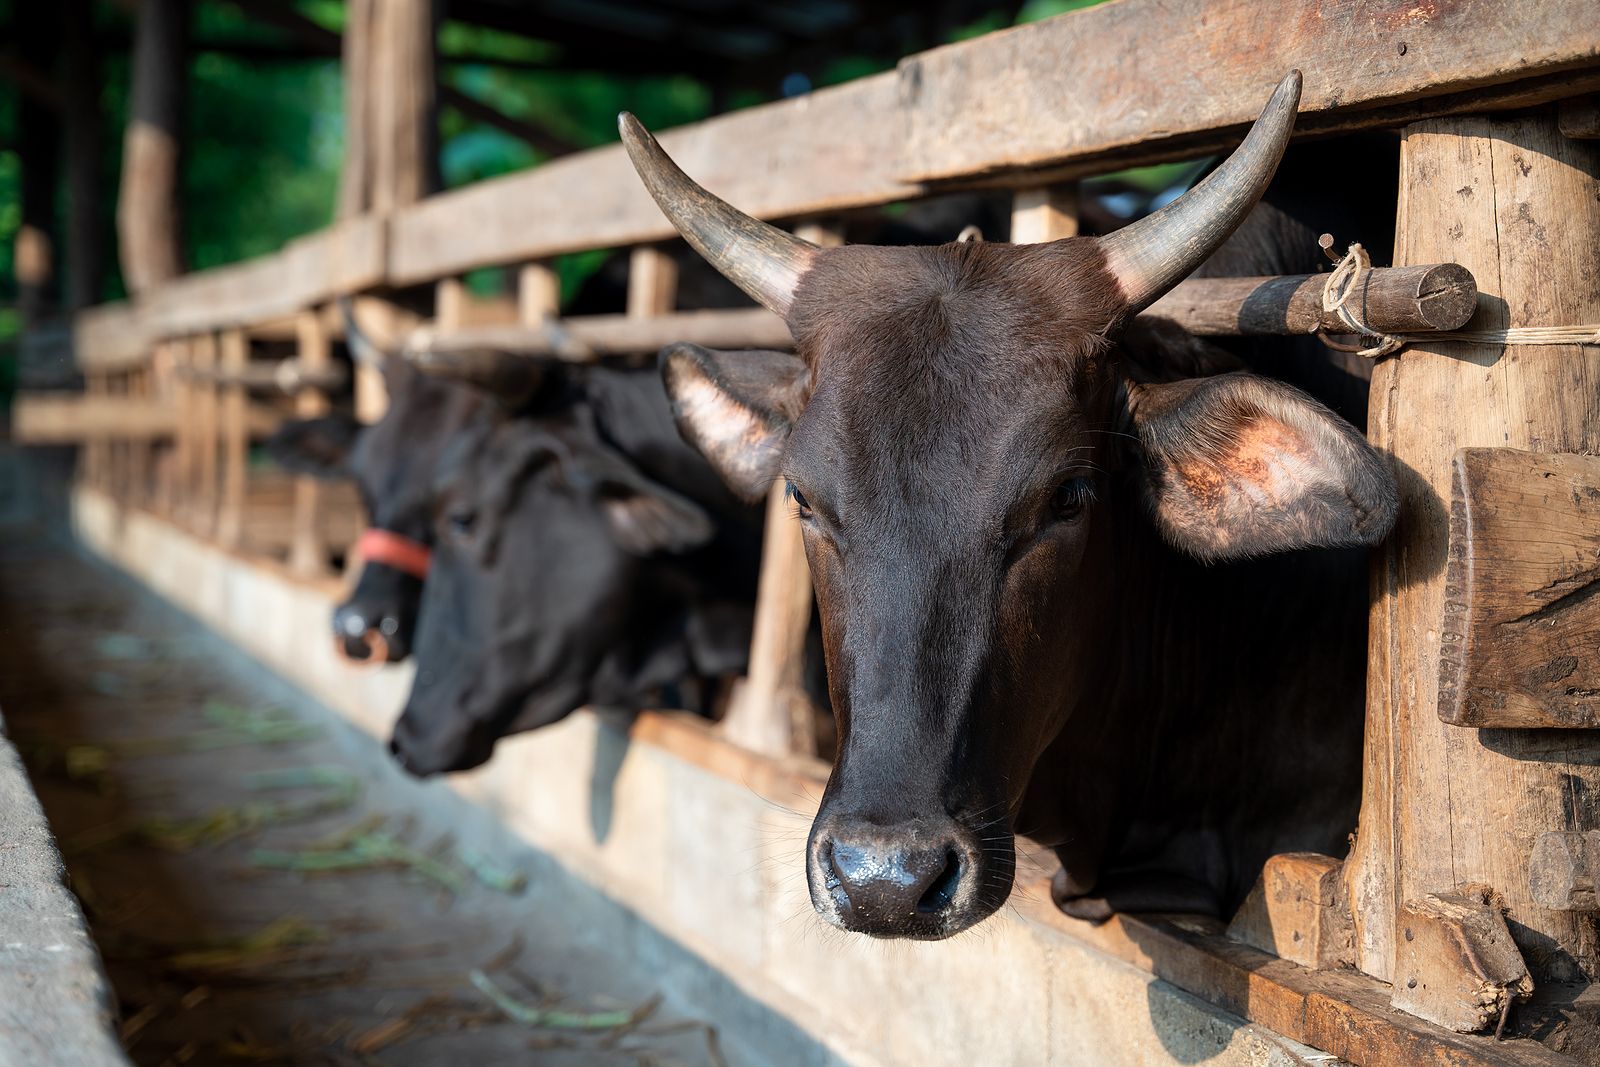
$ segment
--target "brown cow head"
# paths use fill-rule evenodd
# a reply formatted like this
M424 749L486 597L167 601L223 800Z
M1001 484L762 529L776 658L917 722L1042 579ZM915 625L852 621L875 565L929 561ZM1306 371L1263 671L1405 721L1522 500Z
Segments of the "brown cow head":
M1170 545L1210 561L1307 546L1370 543L1387 532L1396 506L1388 473L1358 433L1314 401L1281 384L1242 373L1172 381L1172 367L1130 360L1123 334L1133 315L1192 271L1242 220L1267 186L1294 123L1299 73L1286 77L1238 152L1199 186L1162 211L1109 237L1024 246L976 243L927 248L815 247L741 213L692 184L630 116L623 116L623 137L641 177L682 234L716 266L789 323L800 355L710 351L683 344L663 352L663 373L683 431L737 490L754 499L783 478L801 526L819 603L841 749L808 844L809 889L818 912L838 926L879 936L942 938L975 924L1005 902L1013 876L1012 824L1040 755L1073 714L1090 715L1095 641L1118 606L1113 543L1150 518Z

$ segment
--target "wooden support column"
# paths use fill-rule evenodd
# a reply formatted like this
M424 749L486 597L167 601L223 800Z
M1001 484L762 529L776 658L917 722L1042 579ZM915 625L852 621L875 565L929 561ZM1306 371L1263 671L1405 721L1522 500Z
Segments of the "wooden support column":
M1079 233L1078 202L1078 187L1076 183L1065 183L1050 186L1022 189L1014 193L1011 226L1011 242L1016 244L1039 243L1075 236Z
M721 725L729 739L752 750L774 755L815 755L817 711L804 690L805 654L813 594L800 526L791 513L783 481L776 482L768 494L765 519L763 549L748 674ZM797 228L798 235L816 244L829 247L843 244L842 225L812 223Z
M171 356L171 388L178 417L173 446L170 506L172 519L186 524L193 511L192 489L198 462L195 434L197 423L197 386L189 375L193 361L192 344L189 339L178 339L168 343Z
M320 511L323 497L322 486L314 477L302 476L294 479L293 518L289 563L292 570L305 576L321 576L327 569L327 547ZM298 357L305 369L312 373L325 369L331 361L329 337L320 312L312 308L297 315ZM300 390L295 399L296 417L311 418L327 414L330 405L323 390L307 387Z
M152 462L152 443L143 436L130 440L128 444L128 460L130 489L129 502L131 506L146 507L151 505L154 495L151 483ZM152 367L147 364L136 367L129 375L129 395L136 400L149 400L152 396Z
M1440 666L1461 638L1443 625L1448 600L1467 592L1446 586L1448 512L1457 449L1472 446L1512 447L1541 452L1593 453L1600 448L1600 347L1416 343L1374 367L1369 437L1391 455L1402 498L1400 524L1374 562L1364 792L1357 843L1346 867L1360 969L1385 980L1400 981L1397 964L1406 929L1399 916L1428 914L1430 898L1489 887L1505 905L1510 929L1537 986L1600 978L1595 915L1540 906L1529 877L1536 841L1547 832L1600 830L1600 732L1476 728L1441 721ZM1458 261L1472 272L1483 295L1468 330L1600 323L1600 275L1591 268L1600 242L1600 144L1562 137L1552 112L1533 117L1436 119L1412 124L1403 136L1396 264ZM1572 575L1573 597L1585 598L1599 580L1593 569ZM1449 976L1408 974L1422 984Z
M524 326L536 327L543 323L545 319L559 314L561 290L559 277L553 265L546 262L534 262L523 265L518 274L518 323Z
M100 490L106 489L105 460L107 443L105 438L96 436L88 439L82 444L78 458L79 464L78 478L84 485ZM106 380L102 372L87 369L84 374L84 391L89 398L97 397L107 392Z
M190 512L190 527L203 536L210 536L215 529L218 501L218 462L221 443L218 388L210 378L217 368L218 348L216 334L206 333L196 337L190 342L191 358L190 367L197 377L191 391L194 422L192 433L194 456L192 471L194 480L189 492L193 507Z
M453 331L461 329L467 322L469 312L467 305L471 298L463 279L455 277L442 279L435 285L435 325L442 331Z
M436 16L433 0L383 0L372 5L371 36L366 57L368 82L364 101L370 124L365 152L370 153L371 179L370 198L363 208L382 213L417 202L439 188L437 153L435 33Z
M184 420L186 399L177 373L181 363L182 347L177 341L156 342L152 352L147 389L154 399L176 411L175 434L169 442L153 450L154 478L152 508L159 515L174 517L178 509L178 486L182 484Z
M122 272L129 291L135 294L183 273L180 197L184 89L187 71L187 25L189 14L188 0L144 0L139 4L132 63L132 79L117 216Z
M678 271L676 262L661 247L641 246L631 250L629 268L626 313L631 318L645 318L669 313L674 309L677 290Z
M246 388L241 382L224 386L221 391L222 479L221 498L217 524L217 540L225 548L236 549L242 540L247 492L248 434ZM221 339L220 368L225 372L239 375L244 371L249 361L249 341L244 329L233 328L222 332Z

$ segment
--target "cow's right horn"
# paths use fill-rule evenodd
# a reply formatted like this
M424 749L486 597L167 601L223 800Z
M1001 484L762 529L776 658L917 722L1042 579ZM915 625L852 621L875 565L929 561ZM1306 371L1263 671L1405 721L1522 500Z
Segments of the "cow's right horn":
M801 278L812 265L819 250L815 245L735 209L694 182L667 155L652 136L630 112L619 114L619 131L633 166L665 215L690 245L721 273L764 307L786 317Z
M1119 281L1130 315L1150 305L1200 266L1233 233L1259 201L1273 177L1293 129L1302 85L1301 72L1292 69L1282 80L1240 146L1205 179L1165 208L1097 240L1106 257L1108 269Z

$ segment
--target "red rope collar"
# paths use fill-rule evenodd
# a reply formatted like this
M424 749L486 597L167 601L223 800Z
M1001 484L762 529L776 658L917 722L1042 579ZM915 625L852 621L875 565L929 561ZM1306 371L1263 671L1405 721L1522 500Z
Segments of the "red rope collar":
M387 530L376 528L367 528L359 537L356 548L364 561L388 566L419 579L425 579L430 567L431 551L427 546Z

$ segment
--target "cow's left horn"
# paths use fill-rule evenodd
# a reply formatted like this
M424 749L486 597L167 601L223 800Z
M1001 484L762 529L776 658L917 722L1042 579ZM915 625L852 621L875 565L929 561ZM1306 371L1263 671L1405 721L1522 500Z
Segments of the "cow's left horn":
M677 230L711 265L759 303L781 316L787 316L801 277L810 268L819 250L815 245L737 210L690 179L661 148L655 139L630 112L619 114L619 131L632 164L661 209Z
M492 348L479 346L457 348L434 344L431 331L421 330L412 335L402 352L407 362L430 376L449 379L473 386L492 394L508 405L521 403L539 389L547 370L547 361Z
M1301 72L1293 69L1282 80L1239 148L1199 184L1163 209L1098 240L1129 304L1128 315L1142 310L1183 280L1216 250L1245 219L1269 185L1292 132L1302 85Z

